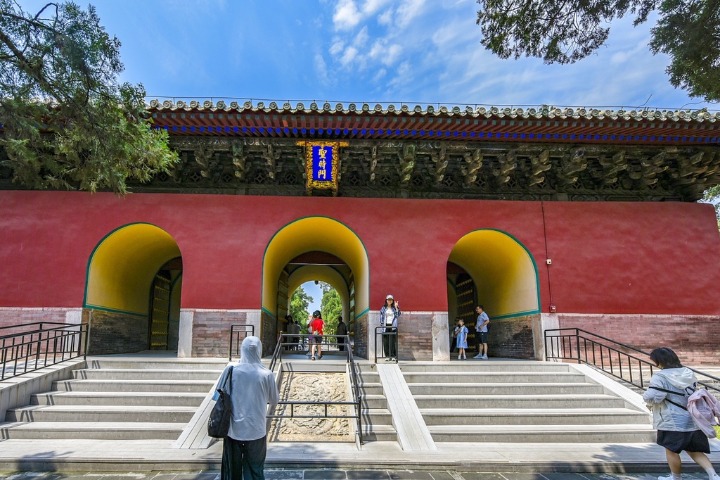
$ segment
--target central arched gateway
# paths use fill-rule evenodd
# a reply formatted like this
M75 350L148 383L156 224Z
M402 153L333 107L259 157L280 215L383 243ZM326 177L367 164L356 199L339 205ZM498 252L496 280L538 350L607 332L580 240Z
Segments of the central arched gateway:
M284 318L290 297L297 286L308 280L321 280L328 283L339 292L344 302L343 311L348 320L349 331L354 334L356 340L355 351L360 356L367 356L367 318L369 311L369 267L367 251L359 237L349 228L340 222L328 217L314 216L301 218L284 226L273 236L266 249L263 260L262 305L262 320L261 333L264 347L267 351L275 344L278 333L285 329Z
M537 266L528 249L514 237L502 231L491 229L480 229L464 235L455 245L448 259L447 277L450 332L456 318L463 318L471 333L469 344L474 345L475 305L483 304L491 319L491 333L489 341L490 356L532 358L539 355L535 335L540 335L540 292Z

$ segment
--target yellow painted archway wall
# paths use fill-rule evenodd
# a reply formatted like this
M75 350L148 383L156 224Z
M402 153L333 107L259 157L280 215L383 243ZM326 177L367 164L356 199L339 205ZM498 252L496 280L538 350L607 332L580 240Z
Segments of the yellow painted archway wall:
M540 309L540 298L537 268L534 260L529 252L521 243L511 236L501 231L488 229L474 231L464 236L457 242L450 255L449 260L465 269L473 279L477 288L479 303L484 304L485 308L492 317L508 317L539 313Z
M277 232L268 244L263 260L263 278L262 309L275 316L277 312L277 293L280 274L290 260L301 254L316 251L320 251L332 254L343 260L353 272L355 286L356 316L369 309L369 263L366 249L356 234L346 226L336 220L326 217L305 217L288 224ZM295 291L290 284L289 292ZM336 285L328 281L332 285L340 292ZM347 286L343 287L347 292Z
M85 308L92 308L144 315L148 315L150 289L154 278L159 269L168 261L181 255L179 248L172 236L159 227L144 222L120 227L101 240L91 255L88 264L84 304Z

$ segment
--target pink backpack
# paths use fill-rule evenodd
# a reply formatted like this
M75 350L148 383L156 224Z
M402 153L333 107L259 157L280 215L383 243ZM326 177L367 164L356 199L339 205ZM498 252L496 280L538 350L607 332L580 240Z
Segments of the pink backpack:
M698 428L703 431L708 438L715 438L716 434L714 426L718 424L718 419L720 419L720 402L711 394L705 389L697 389L688 397L687 406L687 410L693 419Z

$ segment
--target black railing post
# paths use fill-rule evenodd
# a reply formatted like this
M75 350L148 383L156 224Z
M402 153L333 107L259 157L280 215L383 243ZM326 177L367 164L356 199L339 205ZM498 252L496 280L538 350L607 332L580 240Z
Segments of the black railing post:
M580 346L580 339L579 330L575 328L575 333L576 351L576 360L579 365L581 363Z

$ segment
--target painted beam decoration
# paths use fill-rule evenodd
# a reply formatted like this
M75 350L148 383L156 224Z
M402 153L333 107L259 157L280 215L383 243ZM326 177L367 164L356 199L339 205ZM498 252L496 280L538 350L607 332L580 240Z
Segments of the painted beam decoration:
M306 187L309 194L314 189L329 189L336 193L338 189L338 176L340 160L340 147L348 147L348 142L298 142L299 145L304 145L306 150L306 170L307 182Z

